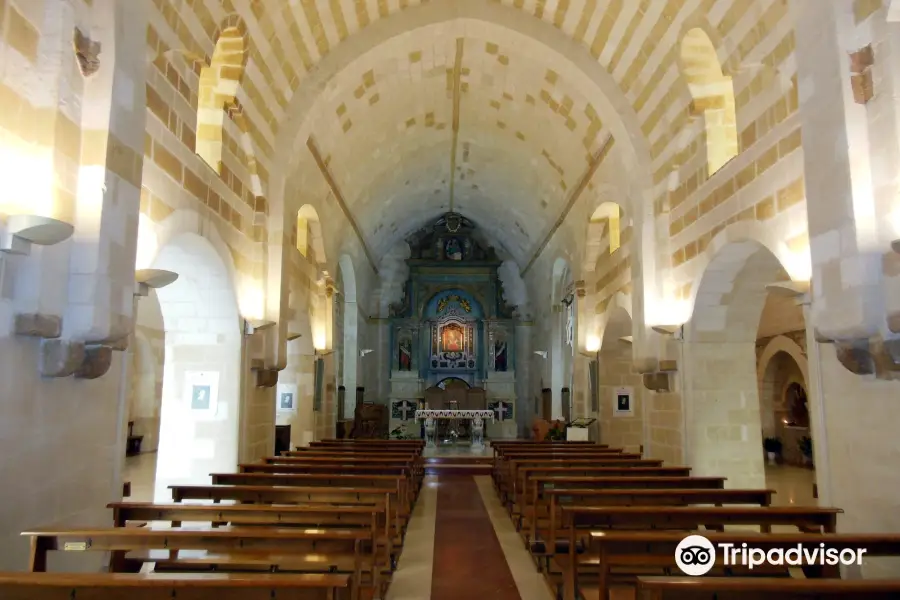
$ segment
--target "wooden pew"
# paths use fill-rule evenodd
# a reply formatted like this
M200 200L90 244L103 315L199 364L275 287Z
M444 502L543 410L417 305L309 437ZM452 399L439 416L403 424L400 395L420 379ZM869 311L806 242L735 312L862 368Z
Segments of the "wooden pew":
M561 521L560 507L572 504L582 506L634 506L747 505L770 506L774 490L762 489L590 489L555 488L542 490L535 507L536 517L529 518L526 536L526 543L537 538L537 528L555 529Z
M585 453L581 452L568 454L546 453L511 453L505 455L495 463L492 473L497 489L509 495L516 480L518 466L526 463L535 464L585 464L584 460L598 466L616 466L621 461L639 461L643 460L639 454L615 452L596 451L598 452ZM645 464L639 466L662 466L661 460L651 465ZM640 463L631 463L637 465Z
M629 535L638 535L649 529L670 531L680 541L688 532L700 530L700 526L722 528L727 525L753 525L765 532L775 525L796 527L802 534L833 534L836 529L837 514L843 513L842 509L815 507L745 507L649 506L590 507L576 506L562 506L561 511L563 524L559 529L549 529L543 549L548 571L552 560L563 567L566 600L574 600L574 592L577 576L579 548L587 548L583 553L592 554L593 543L601 544L621 533L627 542ZM562 549L557 542L559 534L564 532ZM674 561L674 545L669 559ZM600 553L608 553L609 549L604 546ZM624 533L617 530L632 530ZM637 562L643 566L647 562Z
M575 590L588 590L587 597L606 597L610 584L621 583L633 584L636 577L644 575L662 575L666 569L679 572L674 556L677 547L687 532L659 531L626 532L622 531L592 532L588 545L578 559L564 564L564 597L568 600L574 597ZM710 577L729 575L787 575L787 570L767 565L751 569L742 565L725 565L723 552L718 551L718 544L729 543L739 546L744 543L763 550L796 548L799 543L805 548L816 549L823 543L827 548L844 549L864 548L867 556L900 556L900 534L775 533L733 532L698 532L717 546L716 564L710 572ZM801 568L807 578L828 578L833 582L840 576L836 566L805 563ZM588 567L595 582L581 584L586 579Z
M895 600L900 597L900 580L839 580L743 577L637 577L638 600L716 600L726 597L730 600L799 600L805 598L816 600L835 598L877 600Z
M308 504L345 505L358 504L384 506L388 516L388 534L391 538L393 547L399 549L402 545L402 534L404 525L396 508L397 500L395 490L382 488L284 487L258 486L189 485L169 485L175 503L179 503L188 500L204 500L218 503L225 501L260 504L286 504L291 505Z
M7 600L118 600L133 598L144 600L245 600L249 598L275 598L287 600L343 600L350 595L350 576L331 574L261 574L215 573L168 574L156 573L27 573L0 573L0 598Z
M144 562L154 562L156 570L218 571L239 570L340 573L351 575L351 599L359 600L361 586L378 588L375 544L370 531L359 529L316 529L249 527L188 528L154 527L116 527L118 528L48 529L23 532L31 541L30 572L46 572L49 551L79 552L92 551L110 552L113 559L127 553L125 560L110 560L110 572L136 572ZM367 564L371 580L365 581L362 575Z
M208 523L213 527L221 525L242 526L265 526L349 529L358 528L369 529L379 547L384 549L383 562L379 556L379 564L393 571L396 561L385 505L340 505L318 504L283 506L244 504L234 505L210 504L166 504L118 502L106 505L113 511L113 523L116 528L137 524L142 526L148 522L168 522L171 526L180 527L184 522L199 523Z
M254 473L214 473L210 476L214 485L284 486L313 487L357 487L390 488L396 493L399 501L397 509L404 524L409 518L415 498L411 491L411 482L406 477L395 475L318 474Z
M537 486L534 482L535 478L541 477L543 481L554 481L558 478L587 477L690 477L691 468L687 467L656 467L624 466L558 466L530 465L517 468L512 501L520 520L534 508L537 497Z
M294 474L329 474L333 473L361 475L391 475L403 477L410 482L409 491L414 500L417 496L421 486L421 481L416 475L414 468L409 464L397 464L393 465L381 464L352 464L311 462L298 462L289 463L256 463L239 465L239 473Z
M315 455L291 457L266 457L257 463L251 463L255 465L296 465L300 466L307 465L321 465L323 469L333 469L337 466L344 467L402 467L408 469L420 487L424 474L424 466L421 461L417 461L412 458L383 458L366 455L362 456L338 454L334 455Z

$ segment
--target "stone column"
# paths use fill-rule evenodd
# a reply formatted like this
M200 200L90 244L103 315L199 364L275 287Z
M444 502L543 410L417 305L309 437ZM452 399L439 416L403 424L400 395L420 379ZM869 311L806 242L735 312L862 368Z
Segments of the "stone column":
M357 302L344 301L344 329L343 352L343 384L347 390L344 403L344 415L352 416L355 412L356 400L355 392L357 385L357 375L359 360L359 346L358 342L359 334L359 318Z
M531 381L531 362L534 357L531 340L533 325L530 321L517 321L515 327L515 352L514 365L516 376L515 386L517 399L515 410L517 424L520 436L527 431L534 417L534 409L535 397L539 396L541 390L532 388Z
M810 318L811 313L810 298L808 294L801 299L806 327L806 347L808 362L807 396L811 435L813 442L814 463L816 467L816 481L820 506L832 506L830 462L829 456L830 450L827 440L827 420L822 386L820 344L816 339L815 330Z
M833 339L867 338L880 330L883 316L880 298L882 248L878 245L876 209L871 156L871 143L865 91L858 88L865 83L853 74L853 62L866 59L855 54L866 44L856 35L852 0L795 0L792 5L796 36L799 102L802 127L809 238L811 243L812 277L815 282L812 321L822 334Z

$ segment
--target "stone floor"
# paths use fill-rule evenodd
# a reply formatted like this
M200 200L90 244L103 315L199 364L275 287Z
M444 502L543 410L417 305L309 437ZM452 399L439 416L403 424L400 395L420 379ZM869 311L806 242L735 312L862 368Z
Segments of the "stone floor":
M410 522L403 552L386 600L453 600L457 598L488 598L499 600L552 600L552 596L542 576L536 571L534 564L494 492L489 476L449 475L427 476ZM814 471L795 467L767 467L767 485L776 491L774 505L816 505L811 489L815 479ZM145 454L126 459L126 479L132 482L132 501L152 501L156 454ZM434 456L472 455L470 449L462 447L450 448L445 447L433 450ZM634 596L627 593L621 598Z

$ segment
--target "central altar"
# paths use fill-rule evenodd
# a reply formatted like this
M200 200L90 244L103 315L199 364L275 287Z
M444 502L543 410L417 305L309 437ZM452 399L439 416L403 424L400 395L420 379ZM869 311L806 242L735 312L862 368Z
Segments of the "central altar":
M478 410L491 413L489 438L516 438L515 407L515 326L513 308L505 301L497 270L503 263L494 248L484 244L473 223L458 213L448 213L406 239L410 247L409 274L404 284L401 302L391 306L391 423L390 430L409 429L412 409L451 410ZM457 430L475 434L465 423Z
M485 419L493 421L494 417L494 410L484 410L425 409L416 411L415 418L425 420L426 447L433 448L437 446L436 439L436 420L449 420L453 421L464 420L471 420L471 446L473 452L479 452L484 449L484 437L483 432Z

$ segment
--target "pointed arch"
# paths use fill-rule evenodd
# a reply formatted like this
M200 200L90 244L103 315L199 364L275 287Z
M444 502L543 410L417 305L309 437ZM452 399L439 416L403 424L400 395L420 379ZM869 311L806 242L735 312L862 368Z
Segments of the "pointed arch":
M724 74L714 46L706 32L698 27L689 30L682 39L680 54L682 74L686 80L692 97L691 114L695 116L703 115L705 123L708 170L710 176L739 153L734 91L732 79Z

